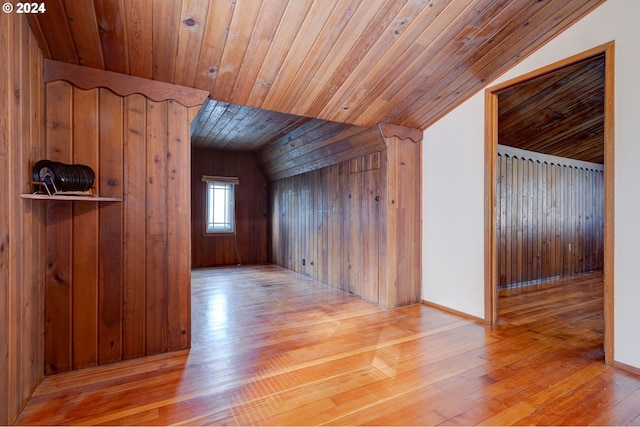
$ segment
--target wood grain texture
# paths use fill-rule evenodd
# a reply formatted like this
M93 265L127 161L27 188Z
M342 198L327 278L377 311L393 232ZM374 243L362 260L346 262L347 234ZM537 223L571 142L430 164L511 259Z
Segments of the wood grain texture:
M603 269L604 239L604 173L599 164L592 164L591 168L572 165L570 160L560 163L558 158L542 161L544 156L532 159L527 151L520 151L518 155L500 154L496 165L498 176L496 191L497 237L499 244L498 253L499 287L520 286L537 281L595 270Z
M258 166L254 156L248 153L193 149L191 156L191 199L192 203L191 218L191 240L192 266L196 268L237 264L249 265L267 263L267 241L268 215L267 204L268 198L267 183ZM206 234L206 183L201 181L202 175L237 176L240 183L235 188L235 202L236 234Z
M190 344L189 283L191 262L189 217L190 201L190 122L195 116L194 111L174 101L157 102L137 94L123 97L105 88L83 90L61 80L46 84L47 100L47 152L50 157L69 163L84 161L96 171L96 190L106 196L117 197L118 202L48 202L47 232L47 327L45 335L47 374L105 364L170 350L187 348Z
M500 124L498 137L501 144L544 153L596 163L604 164L604 123L605 65L604 54L600 53L552 72L544 74L506 89L499 94L498 120Z
M47 5L47 13L30 16L30 22L47 57L72 64L84 63L93 67L205 90L214 100L305 117L312 117L367 127L383 122L418 129L424 129L579 19L604 1L522 3L516 0L454 0L430 2L420 0L316 1L257 0L246 2L225 1L212 4L209 0L107 1L68 6L69 1L56 0Z
M129 76L119 73L99 70L89 67L84 67L57 61L45 60L45 82L51 82L59 80L67 81L77 87L83 89L106 88L123 97L135 94L141 94L155 101L160 102L171 99L177 101L186 107L202 106L208 95L206 91L189 88L171 84L165 84L161 82L153 82L147 79Z
M26 19L12 14L1 14L0 19L0 54L4 58L0 63L0 99L4 108L0 118L0 187L4 190L0 208L0 335L0 424L11 426L44 374L45 343L43 339L45 324L44 280L45 276L45 205L42 201L22 200L19 195L30 191L31 167L35 160L45 155L44 134L44 115L45 101L42 77L42 54Z
M603 290L601 273L585 274L557 282L500 294L500 325L488 326L419 304L392 310L384 310L315 281L274 266L193 270L192 280L194 325L192 349L47 377L19 419L18 425L211 425L610 425L634 425L640 417L640 377L604 364L603 349Z
M394 137L384 139L386 149L306 173L270 182L271 236L271 260L281 266L389 308L420 302L421 257L420 252L420 144ZM376 139L381 138L378 129L374 129Z

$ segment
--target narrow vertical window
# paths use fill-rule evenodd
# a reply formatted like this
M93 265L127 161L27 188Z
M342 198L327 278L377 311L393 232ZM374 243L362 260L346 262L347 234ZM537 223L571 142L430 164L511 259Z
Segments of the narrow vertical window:
M232 179L226 178L218 180L211 180L218 177L210 177L206 176L201 180L206 181L206 233L233 233L235 229L234 188L238 178Z

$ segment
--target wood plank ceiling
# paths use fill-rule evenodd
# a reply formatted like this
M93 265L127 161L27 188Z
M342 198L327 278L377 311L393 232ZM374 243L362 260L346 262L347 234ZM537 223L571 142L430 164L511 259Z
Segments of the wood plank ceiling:
M585 60L535 78L502 91L498 96L498 143L527 150L596 163L604 164L604 94L605 62L604 55L597 55Z
M596 0L300 0L160 0L108 1L46 0L47 13L27 16L46 58L207 90L211 100L196 125L193 144L202 147L258 151L307 123L312 118L369 128L383 122L423 130L605 0Z

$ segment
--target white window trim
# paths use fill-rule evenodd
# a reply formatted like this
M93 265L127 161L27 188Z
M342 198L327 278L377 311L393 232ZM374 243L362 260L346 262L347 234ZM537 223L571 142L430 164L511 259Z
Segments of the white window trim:
M206 235L225 234L235 234L235 224L236 220L235 209L235 186L240 184L237 177L230 177L210 176L206 175L202 177L202 181L206 182L205 191L205 217L204 226ZM224 217L220 226L216 226L212 217L213 213L210 211L211 203L210 197L212 197L214 185L220 189L225 188L228 192L225 197L228 197L225 202Z

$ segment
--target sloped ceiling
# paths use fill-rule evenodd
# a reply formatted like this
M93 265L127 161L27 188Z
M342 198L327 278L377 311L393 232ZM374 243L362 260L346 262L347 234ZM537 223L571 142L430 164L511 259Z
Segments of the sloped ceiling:
M604 164L605 57L601 54L548 73L506 89L498 95L498 140L500 144L537 152L595 163Z
M47 0L47 13L27 16L46 58L207 90L212 101L207 114L201 115L193 141L200 146L258 150L265 147L248 134L267 128L276 135L289 131L311 118L368 127L387 123L419 129L426 128L481 88L569 26L605 0L447 0L103 0L97 1ZM227 123L224 131L214 129L222 115L229 116L231 111L236 119ZM264 124L265 115L272 122Z

